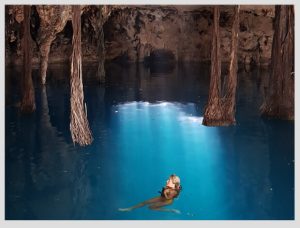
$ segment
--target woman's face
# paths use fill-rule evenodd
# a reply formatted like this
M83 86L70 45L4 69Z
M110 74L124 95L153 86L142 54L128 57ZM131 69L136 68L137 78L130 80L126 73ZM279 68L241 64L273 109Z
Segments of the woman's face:
M175 188L175 185L172 180L172 177L170 177L167 181L166 183L168 187L173 188Z

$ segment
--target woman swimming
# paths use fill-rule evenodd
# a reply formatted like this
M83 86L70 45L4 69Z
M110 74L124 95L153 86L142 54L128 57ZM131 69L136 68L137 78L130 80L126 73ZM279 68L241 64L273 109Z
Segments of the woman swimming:
M148 205L148 208L152 210L163 211L176 213L180 213L180 211L175 209L168 209L162 208L162 207L173 204L174 198L175 198L179 196L181 190L180 179L179 177L174 174L172 174L167 181L165 187L164 186L161 192L161 195L148 200L142 202L138 204L128 208L120 208L117 210L122 211L128 211Z

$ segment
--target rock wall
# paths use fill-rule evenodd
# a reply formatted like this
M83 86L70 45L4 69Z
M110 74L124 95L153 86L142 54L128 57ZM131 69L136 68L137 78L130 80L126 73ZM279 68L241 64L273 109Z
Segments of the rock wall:
M136 8L128 7L113 12L110 19L105 26L105 36L107 44L107 59L113 59L122 57L132 61L143 61L145 57L149 57L153 51L165 49L171 51L178 61L203 61L210 60L211 42L212 13L210 7L195 7L191 10L186 10L179 7L159 7L155 8L143 7ZM239 61L244 63L268 64L270 59L273 33L272 22L274 15L274 8L252 8L242 7L240 14L239 55ZM220 26L221 38L221 52L223 61L229 61L231 38L232 14L232 7L229 6L225 7L221 7Z
M104 27L104 32L106 56L106 60L114 60L136 62L141 62L159 55L156 53L168 53L170 59L180 61L206 61L210 59L212 18L212 11L210 6L111 6L105 9L107 18ZM270 63L273 31L274 6L262 6L241 6L240 13L240 28L238 53L240 62L247 64L257 64L266 65ZM21 6L6 6L5 32L6 36L5 42L6 64L21 64L21 52L20 40L22 37L22 28L23 14ZM72 33L72 27L67 6L60 13L66 21L63 28L59 30L52 28L56 35L52 42L49 57L49 62L60 62L69 61L71 51ZM98 57L96 36L97 28L93 19L97 13L94 6L82 6L82 41L83 61L97 61ZM47 23L45 9L51 12L55 9L46 8L42 6L32 6L32 37L35 42L33 62L39 64L40 58L41 27L46 28L42 23ZM221 52L223 61L228 61L230 52L232 19L233 8L229 6L222 6L220 19L221 45Z

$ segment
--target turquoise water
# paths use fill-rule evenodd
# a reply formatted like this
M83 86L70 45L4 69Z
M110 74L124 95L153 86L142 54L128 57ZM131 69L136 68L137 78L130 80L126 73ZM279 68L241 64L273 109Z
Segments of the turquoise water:
M94 138L93 145L83 148L73 145L69 131L69 99L68 66L50 66L47 87L40 87L37 82L38 70L34 72L37 111L31 115L21 115L14 104L19 99L18 78L21 72L19 68L6 70L5 147L5 219L88 219L111 220L163 220L170 219L189 220L294 219L294 123L289 121L269 120L260 118L258 109L261 102L261 82L268 71L257 69L250 73L239 71L239 84L237 108L237 125L229 127L206 127L201 124L204 106L207 100L209 80L209 66L186 64L167 69L161 68L151 69L141 66L131 65L123 66L113 65L107 69L108 80L106 86L99 86L94 81L96 67L90 66L84 68L84 88L89 120ZM181 179L183 190L180 195L169 208L180 210L181 214L153 211L145 207L128 212L121 212L117 209L127 207L158 195L167 178L172 173L179 175Z

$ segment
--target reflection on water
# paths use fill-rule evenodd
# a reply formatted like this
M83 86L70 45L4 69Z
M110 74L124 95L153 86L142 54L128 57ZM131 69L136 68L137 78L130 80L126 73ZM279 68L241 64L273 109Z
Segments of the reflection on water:
M5 130L6 134L5 171L5 211L7 219L198 219L294 219L294 122L260 119L258 110L261 100L261 82L267 72L259 69L251 73L240 72L237 105L237 125L229 127L206 127L201 124L203 109L207 99L209 80L209 66L181 65L165 71L161 69L154 71L140 65L119 66L114 64L107 69L108 82L104 87L93 83L96 76L96 67L90 66L84 68L84 89L89 121L95 140L91 146L83 148L73 145L69 131L69 90L67 66L50 66L48 82L47 87L36 86L36 112L31 115L21 115L15 105L19 98L18 79L21 71L17 69L6 69L6 115ZM166 179L172 173L178 174L182 180L183 190L178 199L169 207L181 210L181 214L163 213L142 208L126 213L116 210L121 207L127 207L157 195ZM34 73L34 81L38 82L37 69Z

